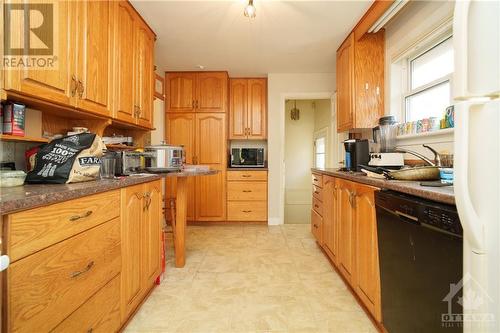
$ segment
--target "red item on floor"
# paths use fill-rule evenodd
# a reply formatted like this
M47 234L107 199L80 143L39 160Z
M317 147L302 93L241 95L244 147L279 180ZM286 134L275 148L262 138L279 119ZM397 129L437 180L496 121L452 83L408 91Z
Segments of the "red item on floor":
M162 270L161 274L157 277L155 283L157 284L155 285L160 285L164 275L166 267L165 256L165 234L162 230L162 247L161 256L162 266Z

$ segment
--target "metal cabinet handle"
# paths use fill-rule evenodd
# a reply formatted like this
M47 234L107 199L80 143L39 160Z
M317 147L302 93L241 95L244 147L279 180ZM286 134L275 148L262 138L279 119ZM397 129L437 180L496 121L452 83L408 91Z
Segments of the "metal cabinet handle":
M145 192L143 196L146 200L144 208L144 210L149 210L149 208L151 204L152 200L151 195L152 197L152 192Z
M241 192L245 193L249 193L253 191L249 190L244 190Z
M241 176L244 178L249 178L253 176L246 174L245 174Z
M93 333L93 328L91 328L87 330L87 333Z
M355 202L356 193L351 191L349 191L349 202L352 208L356 208L356 200Z
M317 191L314 191L315 194L319 194L321 192Z
M192 107L194 110L195 106L195 100L192 100Z
M71 86L70 88L71 92L71 96L74 97L76 93L77 87L77 83L76 76L74 75L72 75L71 82Z
M78 80L78 93L80 98L82 98L84 93L84 86L81 80Z
M196 109L200 108L199 107L199 103L197 99L196 101Z
M248 213L252 212L252 210L244 210L241 212Z
M319 207L316 203L315 206L314 204L315 208L319 208Z
M76 221L83 218L89 217L93 212L94 211L90 210L80 215L75 215L70 217L69 220L72 221Z
M92 269L94 265L94 261L92 261L87 264L87 267L80 271L76 271L71 274L71 278L75 278L81 275L82 274L86 273Z

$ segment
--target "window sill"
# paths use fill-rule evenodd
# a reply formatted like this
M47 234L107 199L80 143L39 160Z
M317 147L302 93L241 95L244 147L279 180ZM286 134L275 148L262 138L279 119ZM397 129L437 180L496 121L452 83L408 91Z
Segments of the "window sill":
M445 129L441 129L437 131L426 132L413 134L400 135L396 137L397 142L398 141L404 141L418 139L422 138L422 139L430 137L435 138L441 137L444 136L453 135L454 131L454 128L447 128Z

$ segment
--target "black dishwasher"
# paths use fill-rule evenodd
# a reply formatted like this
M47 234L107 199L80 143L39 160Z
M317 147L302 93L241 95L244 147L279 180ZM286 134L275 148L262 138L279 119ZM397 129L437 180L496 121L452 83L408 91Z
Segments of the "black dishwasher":
M463 277L462 230L457 212L454 206L434 202L392 191L383 190L375 193L381 286L382 320L384 327L389 333L452 332L463 332L461 323L451 324L442 320L442 316L449 313L462 314L463 310L457 301L461 296L461 290L455 294L449 308L445 298L450 292L450 284L457 284Z

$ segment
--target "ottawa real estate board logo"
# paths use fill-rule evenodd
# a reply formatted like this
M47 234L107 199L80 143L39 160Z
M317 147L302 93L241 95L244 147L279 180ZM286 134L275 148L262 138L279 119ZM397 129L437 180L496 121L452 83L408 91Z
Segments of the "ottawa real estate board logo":
M52 70L57 69L58 62L57 55L57 38L58 14L58 2L47 3L19 1L11 1L7 0L3 3L4 23L4 34L3 57L2 61L4 69L14 69L31 68Z

